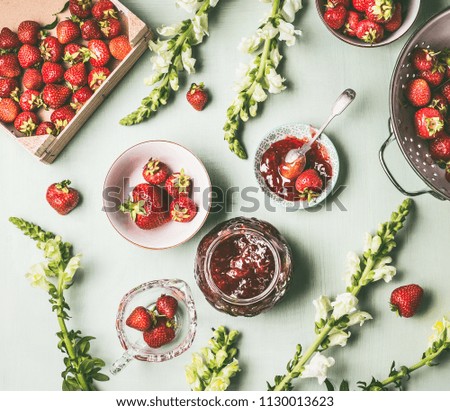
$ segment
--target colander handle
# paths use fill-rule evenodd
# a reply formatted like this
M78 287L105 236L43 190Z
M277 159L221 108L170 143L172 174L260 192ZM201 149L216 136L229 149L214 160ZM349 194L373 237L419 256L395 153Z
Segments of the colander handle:
M415 191L411 192L404 189L396 180L390 171L385 161L384 154L387 147L395 138L392 129L391 129L389 137L387 139L381 147L379 151L379 159L382 167L384 171L392 183L400 192L406 196L413 197L425 194L430 194L436 197L436 194L431 190L425 190Z

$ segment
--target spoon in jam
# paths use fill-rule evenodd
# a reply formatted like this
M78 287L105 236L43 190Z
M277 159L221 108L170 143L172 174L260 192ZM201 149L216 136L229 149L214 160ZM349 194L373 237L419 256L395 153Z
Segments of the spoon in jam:
M289 179L293 179L299 176L304 170L306 163L306 154L311 148L315 141L319 138L326 128L334 118L342 113L352 102L356 96L356 92L351 89L346 89L337 99L333 106L331 114L325 123L317 132L313 138L299 148L290 150L287 154L284 161L280 167L280 172L282 176Z

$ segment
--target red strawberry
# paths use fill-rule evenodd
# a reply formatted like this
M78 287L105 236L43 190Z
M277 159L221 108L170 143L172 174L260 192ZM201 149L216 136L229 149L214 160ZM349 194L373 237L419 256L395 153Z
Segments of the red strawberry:
M99 20L104 20L111 17L112 18L118 18L117 10L114 4L109 0L101 0L93 6L92 10L92 14L95 19L101 21Z
M78 63L67 70L64 75L64 78L70 88L75 89L82 87L87 84L88 78L86 68L84 63Z
M55 125L58 132L62 131L70 122L75 116L76 114L74 110L72 109L70 105L66 105L55 110L51 115L51 120Z
M188 197L184 196L180 196L172 201L170 205L170 215L172 220L176 222L187 223L193 220L197 214L197 207L194 201Z
M15 119L16 119L20 112L20 108L18 104L13 100L10 98L2 98L0 101L0 121L4 123L13 123Z
M41 72L37 69L31 68L26 70L23 76L22 80L22 84L25 88L30 89L41 90L44 85L44 84Z
M38 127L35 134L36 136L47 135L57 135L57 131L55 125L51 122L42 122Z
M444 129L444 122L442 114L438 110L434 108L429 107L425 107L417 111L415 115L415 123L416 131L419 136L424 139L432 139L436 137L438 133Z
M92 97L93 93L91 89L87 86L84 86L75 92L72 96L71 100L71 104L70 104L73 109L77 111L81 109L84 104Z
M34 111L38 109L42 104L42 101L40 97L40 92L35 90L26 90L20 97L19 104L22 110L25 111Z
M440 114L446 115L446 114L448 110L448 102L444 95L443 95L439 93L435 93L432 98L431 101L430 106L437 109L442 113Z
M350 0L329 0L328 3L333 6L342 5L346 8L348 9L350 5Z
M41 62L42 58L39 48L28 44L25 44L19 49L18 56L19 63L22 68L29 68L35 66Z
M347 15L347 9L342 5L340 4L334 7L329 7L324 14L324 20L329 27L336 30L340 29L344 25L346 21Z
M109 45L110 52L114 58L120 61L124 60L127 55L128 55L132 48L129 41L127 36L123 35L122 35L112 39Z
M90 52L87 48L75 43L71 43L66 45L64 49L64 55L63 60L72 65L83 62L89 61L90 57Z
M356 37L356 32L358 25L362 18L360 14L354 11L349 11L347 17L346 24L345 22L343 33L349 35L347 36Z
M77 17L81 19L86 19L90 17L91 15L92 1L90 0L70 0L69 6L69 10L72 15Z
M83 22L81 24L81 35L84 40L102 39L103 35L99 24L96 19L90 19Z
M293 180L297 178L301 173L303 170L305 166L305 161L304 157L301 157L291 163L288 163L284 162L280 165L279 169L279 173L285 178L289 180Z
M17 131L26 135L27 136L31 136L37 127L39 122L38 118L35 113L31 112L21 112L16 118L14 122L14 126Z
M48 84L52 84L61 82L63 80L64 76L64 69L60 64L56 63L49 62L45 62L42 67L42 76L44 83Z
M403 21L402 14L402 6L400 2L395 3L395 10L391 20L384 25L385 30L389 32L393 32L397 30L401 27Z
M390 300L391 309L396 312L402 317L408 318L415 315L420 305L423 294L423 289L419 285L415 284L408 285L399 287L392 292Z
M358 11L361 12L366 12L368 3L368 0L352 0L353 8Z
M450 83L448 83L444 85L442 89L442 93L449 103L450 105Z
M21 43L26 44L33 45L37 44L39 37L41 27L38 22L32 21L25 21L19 24L18 31L18 37Z
M17 56L13 54L9 54L0 56L0 77L4 77L11 78L17 77L21 74L21 70Z
M80 196L78 191L70 187L71 181L65 180L60 183L53 184L48 188L46 196L47 201L53 209L55 209L58 213L62 215L66 215L69 213L78 205Z
M119 20L114 18L109 18L100 22L100 26L103 36L107 39L112 39L120 35L122 29L121 24Z
M419 76L428 82L431 87L436 87L440 85L444 79L445 75L445 70L444 66L440 65L438 65L429 70L419 72Z
M184 168L179 173L175 173L168 177L165 183L165 187L169 195L174 198L177 198L181 196L189 196L191 192L192 188L192 183L191 178L184 173Z
M145 180L149 183L154 185L158 185L164 183L168 177L170 173L168 166L164 163L156 159L150 158L144 167L143 172L143 176Z
M55 109L59 108L64 105L70 96L71 92L69 88L65 86L61 85L50 84L45 86L42 95L43 102L50 108Z
M377 23L386 23L390 21L393 17L395 10L395 5L393 0L367 0L366 17L371 21Z
M357 37L367 43L372 44L380 42L384 36L384 30L383 26L375 22L365 19L360 21L357 27L356 34Z
M412 79L408 84L406 88L406 96L410 103L415 107L422 107L430 103L431 97L431 92L430 88L428 84L425 80L421 79Z
M105 42L101 40L91 40L88 44L88 49L90 50L91 54L90 62L93 67L102 67L106 65L109 61L111 56L109 49Z
M64 49L63 45L59 42L57 38L53 36L49 36L44 39L41 43L40 48L41 54L43 59L50 62L57 63L62 59L64 53Z
M163 294L157 299L156 304L156 309L160 315L164 316L169 319L173 319L175 316L177 311L178 305L178 301L172 296Z
M164 321L159 321L155 328L144 332L143 337L148 346L152 348L158 348L171 342L175 337L175 331L172 326L168 327Z
M415 68L420 71L430 70L434 67L436 60L436 54L433 50L425 49L417 49L413 52L412 59L412 63Z
M60 22L59 22L56 28L57 33L57 37L60 43L64 45L72 42L80 37L81 33L79 25L73 21L69 20L65 20Z
M9 28L5 27L1 30L0 35L0 52L4 53L13 51L14 49L18 49L21 45L20 41L17 34L12 31Z
M446 136L436 138L430 142L430 153L432 157L435 161L441 161L446 162L450 161L450 138L447 134Z
M139 331L145 331L150 329L153 325L155 321L155 315L142 306L137 306L131 313L128 317L126 321L126 325Z
M90 88L94 91L98 89L103 83L111 73L109 69L105 67L98 67L100 68L95 68L89 73L88 80L88 84Z
M0 98L5 98L10 97L12 93L18 89L19 85L17 80L14 78L0 78Z
M304 201L306 200L309 202L315 198L319 196L322 191L323 186L323 182L317 171L313 169L308 169L301 174L297 179L295 185L296 190L298 191L300 200Z
M187 100L194 109L198 111L202 111L208 101L208 95L204 88L204 84L202 83L197 84L193 83L190 88L186 95Z

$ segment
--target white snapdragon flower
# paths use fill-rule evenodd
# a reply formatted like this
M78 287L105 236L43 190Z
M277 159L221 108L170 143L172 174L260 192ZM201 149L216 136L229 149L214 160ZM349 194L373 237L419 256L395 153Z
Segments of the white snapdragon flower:
M280 32L279 38L281 41L285 41L287 46L293 46L296 42L296 36L303 34L300 30L296 30L294 26L290 23L287 22L283 20L281 20L280 19L278 29L279 27L279 34Z
M333 311L332 316L337 320L344 316L344 315L348 315L356 311L356 307L358 303L358 299L354 295L350 293L344 293L337 296L335 301L331 303L332 308L333 306Z
M378 281L382 279L387 283L389 283L396 274L396 268L392 266L386 265L385 266L373 270L373 281Z
M68 283L71 283L76 272L80 267L81 265L81 255L79 254L70 259L65 269L64 273L65 277L65 281Z
M338 346L344 347L347 343L347 340L350 338L351 334L350 332L346 332L342 330L339 330L335 329L330 333L328 337L329 341L329 347Z
M267 99L267 95L264 90L261 84L257 83L254 91L252 97L256 102L262 102L266 100Z
M43 290L48 291L49 289L49 283L46 277L46 273L47 265L46 263L40 263L32 266L29 271L25 276L30 282L31 286L36 287L42 288Z
M159 39L155 42L154 43L151 39L149 42L149 46L150 50L156 53L160 53L167 52L168 50L168 42L166 41L162 41Z
M236 71L237 80L236 81L234 87L235 91L239 93L240 92L247 89L252 83L252 81L249 77L248 74L251 69L251 66L243 63L240 63Z
M435 342L441 341L445 343L450 343L450 322L447 317L443 317L443 319L435 323L432 328L433 334L429 338L429 343L428 347L431 348Z
M196 13L201 6L203 4L199 1L195 0L176 0L176 6L181 8L185 10L186 12L191 13Z
M279 52L279 49L277 45L270 53L270 59L275 68L277 68L283 57Z
M274 68L271 68L265 77L269 86L269 93L276 94L280 93L281 92L286 89L286 86L282 83L284 83L285 79L283 78L278 74L277 73Z
M349 287L352 285L352 278L360 269L360 263L361 263L360 259L357 254L353 252L349 252L347 255L346 267L345 276L344 274L345 282L346 286Z
M192 49L191 47L187 47L182 50L181 57L183 66L186 71L190 74L195 73L195 69L196 59L192 57Z
M168 73L171 62L173 57L173 53L169 51L165 52L158 52L160 53L151 57L152 68L155 73L161 73L163 74Z
M282 8L281 13L283 17L287 22L291 23L295 20L295 16L298 11L303 7L302 2L302 0L286 0Z
M361 311L356 311L349 315L349 321L347 325L349 327L350 327L359 323L360 327L364 325L365 321L372 320L373 318L369 313Z
M240 44L238 45L238 49L242 52L250 54L253 53L258 50L262 43L263 39L259 34L260 33L256 33L256 34L248 38L242 38Z
M208 30L208 17L205 13L200 16L195 16L192 20L193 29L195 42L194 44L198 44L202 42L205 35L209 35Z
M316 353L311 359L309 363L305 367L303 372L300 378L317 378L319 383L319 384L323 384L327 377L328 368L332 367L335 363L335 360L331 357L326 357L320 353Z
M169 26L164 26L164 25L157 29L158 34L162 35L160 36L168 37L176 35L180 31L182 24L183 23L180 23Z
M316 310L315 318L315 322L320 322L323 318L323 320L327 320L329 311L333 310L332 309L331 303L329 298L323 295L318 298L319 299L313 300L313 304Z
M279 33L279 29L274 27L272 23L270 22L265 24L262 28L257 31L257 34L261 36L264 40L269 40L274 38Z

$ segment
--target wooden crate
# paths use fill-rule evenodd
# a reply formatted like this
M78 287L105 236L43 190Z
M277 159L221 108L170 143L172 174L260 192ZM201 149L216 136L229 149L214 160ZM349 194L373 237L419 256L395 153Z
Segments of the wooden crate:
M17 132L12 125L0 124L0 128L25 148L43 163L51 164L77 133L83 125L106 98L108 95L146 50L152 35L151 30L133 13L117 0L112 0L119 10L121 22L133 48L126 58L121 62L116 62L111 68L112 72L110 76L83 107L67 127L56 137L51 135L26 137ZM1 0L0 27L8 26L15 31L22 20L34 20L43 25L48 24L54 20L53 14L61 10L67 0ZM50 114L41 109L38 114L42 121L48 120ZM61 20L71 13L67 11L59 16Z

